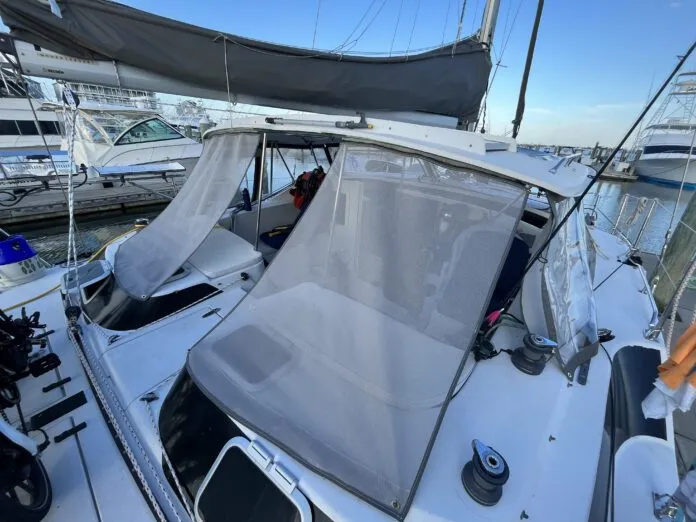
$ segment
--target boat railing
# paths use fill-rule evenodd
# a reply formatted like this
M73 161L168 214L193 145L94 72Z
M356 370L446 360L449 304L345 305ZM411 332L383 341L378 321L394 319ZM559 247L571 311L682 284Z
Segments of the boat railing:
M662 303L665 311L669 307L665 305L674 299L682 281L686 275L686 269L676 277L665 263L665 251L669 233L665 233L665 243L658 252L649 252L650 248L644 245L645 234L653 221L657 209L669 215L673 213L673 209L668 207L658 198L650 198L624 194L621 198L616 215L608 215L599 204L601 197L599 193L590 207L586 208L588 218L601 228L620 238L628 247L627 258L640 253L644 263L643 270L638 270L643 282L642 294L650 295L651 316L643 334L646 339L656 340L661 333L666 314L661 317L658 301ZM656 291L661 276L667 279L662 283L667 285L669 290L658 299ZM676 220L672 225L686 227L690 233L696 234L695 230L681 220Z
M613 216L609 215L598 206L601 197L598 193L592 206L584 208L586 212L595 222L599 216L609 227L609 232L623 240L629 247L632 253L639 252L645 233L652 220L655 209L661 204L658 198L639 197L628 194L623 194L617 215Z

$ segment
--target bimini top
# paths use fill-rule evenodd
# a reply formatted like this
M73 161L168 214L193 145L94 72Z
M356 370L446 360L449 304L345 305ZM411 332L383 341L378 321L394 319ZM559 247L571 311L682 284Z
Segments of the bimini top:
M193 253L217 222L236 192L263 133L270 133L269 142L289 146L311 147L326 144L337 145L344 141L385 146L432 159L467 172L486 173L535 186L562 197L579 196L590 180L591 169L576 162L570 163L563 158L551 161L517 153L515 141L504 138L492 138L464 131L382 120L348 120L325 116L293 116L293 120L260 116L232 122L231 127L213 129L205 134L203 153L185 185L175 199L149 227L123 244L116 255L114 273L121 287L135 299L148 299ZM246 139L233 139L242 134Z
M252 290L225 319L190 351L186 368L194 381L226 414L288 452L298 462L396 518L403 520L413 499L441 421L493 293L493 289L527 199L526 186L467 167L441 161L441 155L460 157L446 145L430 146L428 141L400 136L404 128L387 135L387 122L379 122L373 130L337 132L346 138L360 135L360 140L342 139L321 187L278 254ZM249 132L216 132L208 135L211 145L222 140L249 156ZM310 140L321 145L324 135L272 129L271 143ZM381 144L369 143L370 131L378 134ZM438 152L439 157L429 156L426 149Z
M405 148L416 153L434 156L449 161L527 183L563 197L575 197L581 194L596 172L592 169L575 161L567 161L562 158L550 161L546 158L537 158L518 153L516 143L513 139L447 128L368 118L367 123L370 128L346 128L345 122L358 123L360 118L348 118L341 116L313 115L293 115L286 117L273 117L261 116L233 120L230 125L218 126L208 131L204 136L204 140L219 134L249 130L289 133L295 132L324 133L356 140Z

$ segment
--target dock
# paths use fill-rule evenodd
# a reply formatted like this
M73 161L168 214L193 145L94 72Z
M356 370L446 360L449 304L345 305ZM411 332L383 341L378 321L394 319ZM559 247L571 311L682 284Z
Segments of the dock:
M148 207L166 205L177 193L182 183L174 185L170 182L162 181L148 181L146 189L142 186L135 186L128 184L113 183L113 187L104 187L101 183L89 184L75 190L74 200L75 216L99 214L130 213L137 209L147 213ZM30 194L13 206L8 206L6 201L0 208L0 224L17 229L29 224L33 226L40 222L48 222L65 219L68 215L68 205L66 196L62 190L51 189Z
M600 179L602 180L620 182L629 182L636 181L639 177L628 172L617 171L612 169L608 169L600 175Z

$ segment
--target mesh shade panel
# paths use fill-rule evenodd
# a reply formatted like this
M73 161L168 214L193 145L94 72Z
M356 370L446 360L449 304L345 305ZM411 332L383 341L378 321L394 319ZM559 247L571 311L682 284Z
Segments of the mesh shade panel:
M178 195L149 226L123 243L116 252L114 273L120 287L133 297L142 300L149 298L195 251L205 239L232 200L246 172L247 167L257 148L260 137L254 134L225 134L212 137L206 141L203 153Z
M195 381L233 416L295 456L298 460L387 511L400 516L405 511L450 388L476 332L526 198L524 188L479 173L446 168L430 160L373 146L344 143L312 204L257 285L231 313L191 351L187 367Z

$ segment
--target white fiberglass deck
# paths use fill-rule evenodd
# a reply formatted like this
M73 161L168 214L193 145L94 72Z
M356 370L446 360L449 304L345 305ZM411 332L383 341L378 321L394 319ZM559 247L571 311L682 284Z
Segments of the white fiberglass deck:
M50 350L60 356L62 363L58 369L36 378L29 377L19 381L24 415L28 421L33 415L76 393L84 392L88 402L44 427L52 442L40 457L49 475L53 492L53 502L45 522L92 522L149 521L155 519L131 474L106 424L66 330L64 313L60 295L57 290L44 297L26 305L27 313L41 311L41 322L56 331L48 337ZM54 267L44 278L0 293L0 309L5 309L48 290L57 284L65 270ZM83 422L87 424L84 429L60 442L54 442L54 437ZM43 387L68 377L71 381L47 393L42 392ZM16 409L5 410L11 421L17 422ZM32 431L32 436L41 441L41 434ZM19 308L8 313L19 314Z

